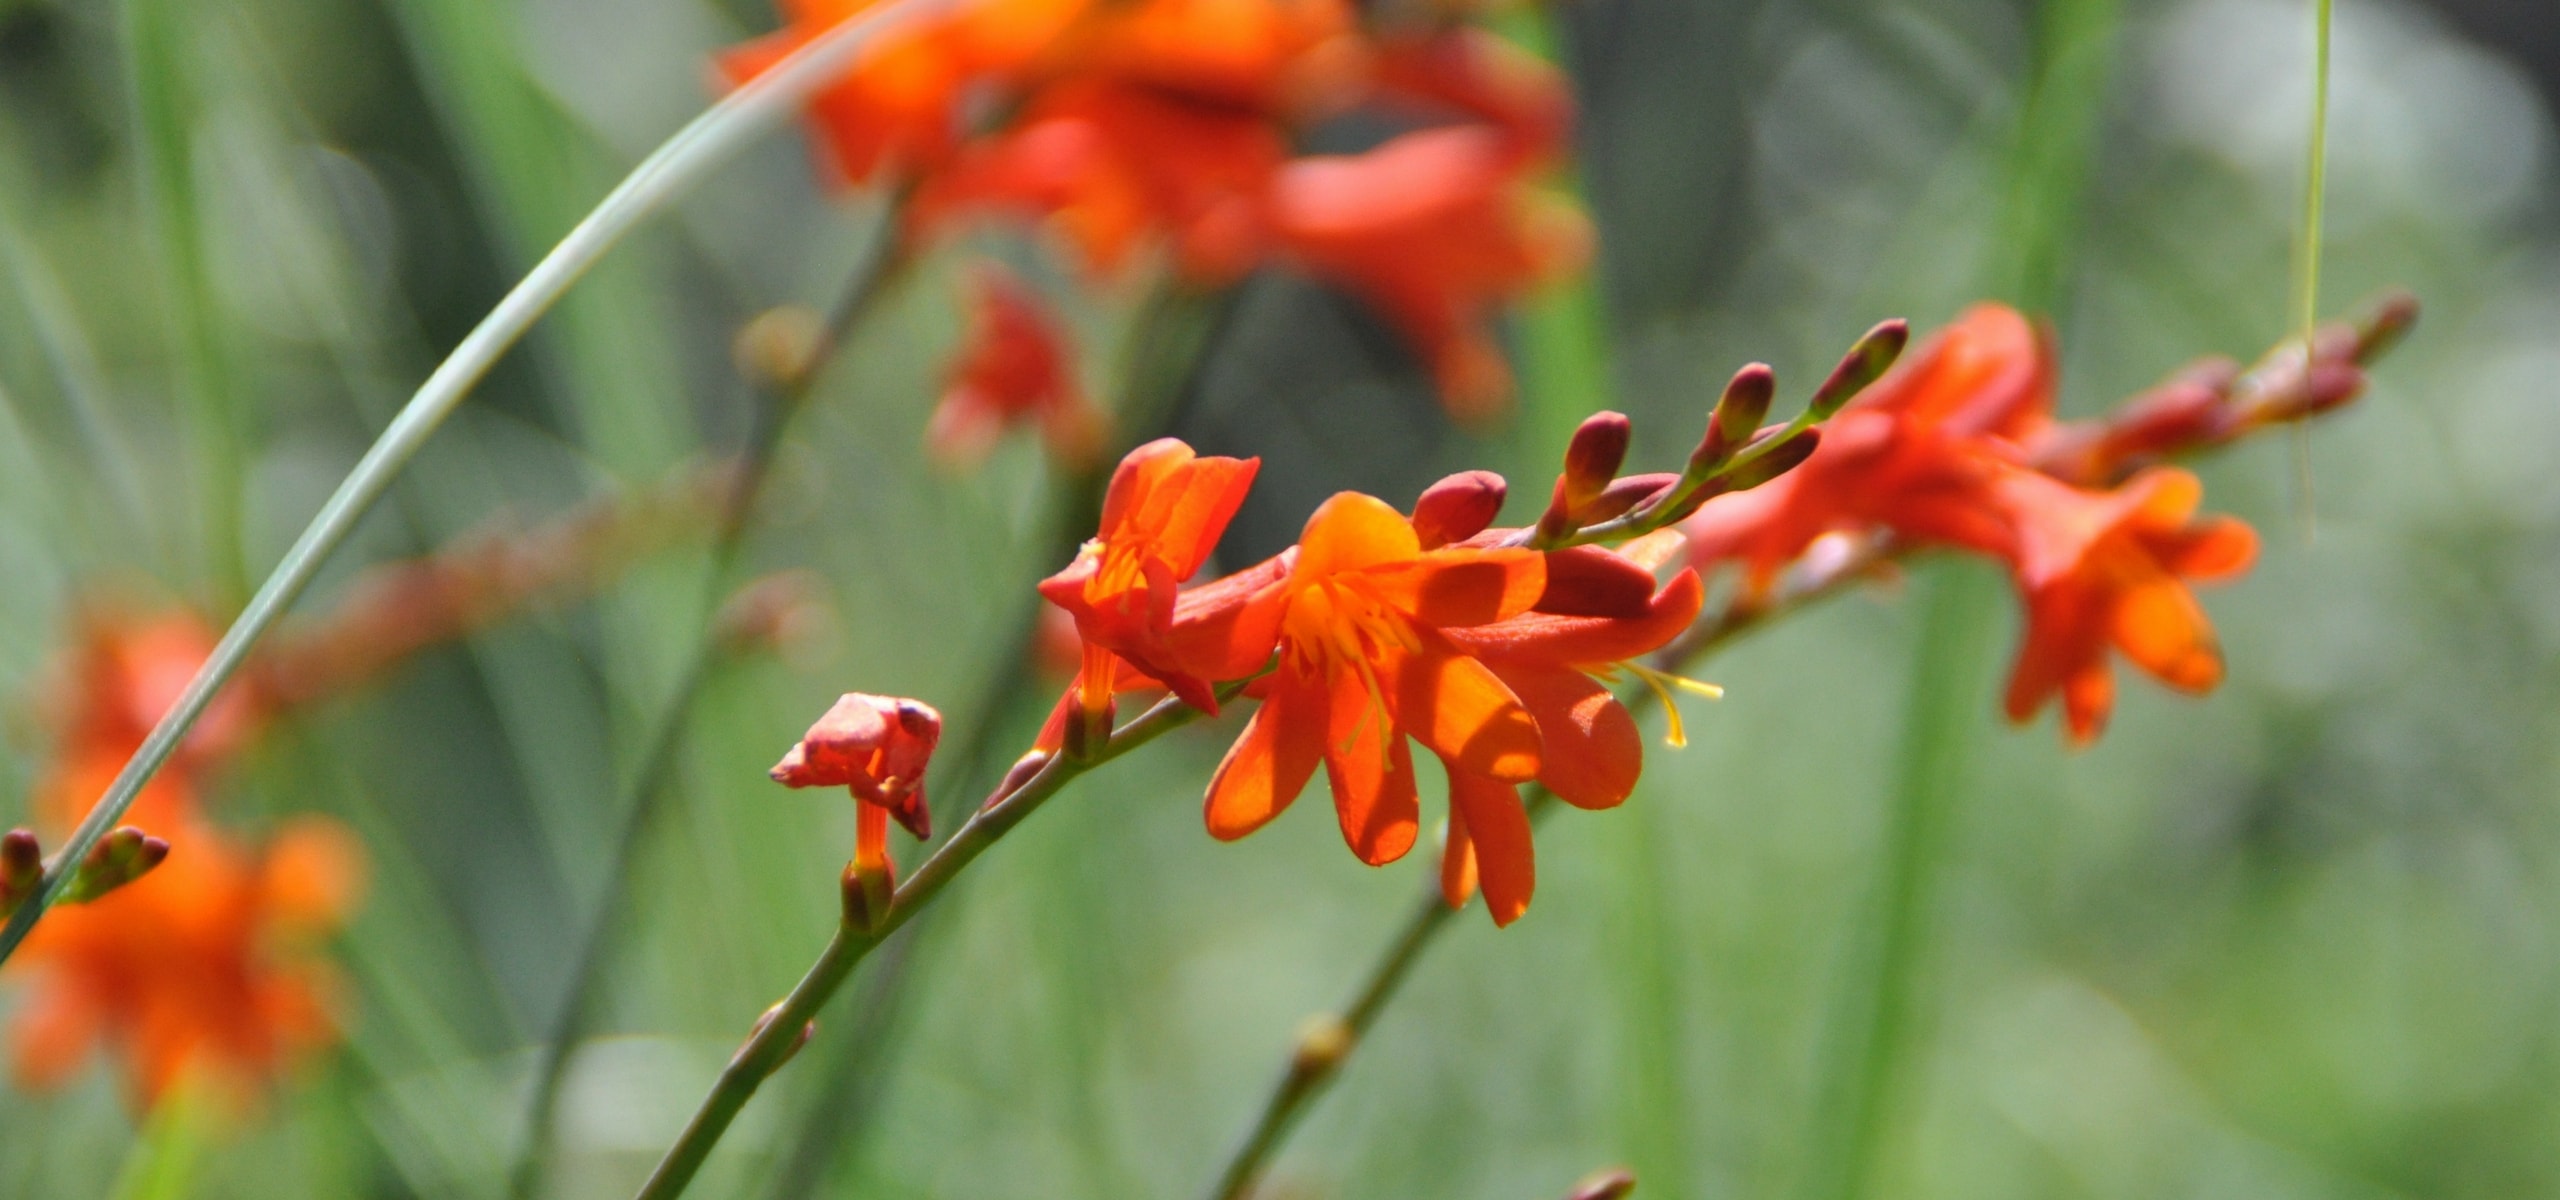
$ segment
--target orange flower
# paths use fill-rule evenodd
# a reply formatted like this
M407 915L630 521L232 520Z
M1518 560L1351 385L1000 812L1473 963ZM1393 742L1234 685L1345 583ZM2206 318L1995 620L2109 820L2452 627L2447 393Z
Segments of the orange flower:
M1052 86L1031 104L1019 124L969 148L917 194L909 226L920 234L975 211L989 210L1047 217L1094 272L1119 270L1146 239L1161 236L1170 242L1175 268L1194 282L1220 285L1254 267L1268 241L1263 197L1287 150L1281 131L1270 120L1250 110L1194 103L1157 89L1106 80L1086 80Z
M948 462L967 463L983 459L997 437L1011 424L1038 422L1054 459L1075 469L1089 465L1101 449L1104 425L1077 385L1067 341L1031 291L1003 269L985 264L973 275L972 327L952 370L951 380L926 431L927 445Z
M1107 488L1097 537L1085 543L1074 562L1038 585L1042 596L1074 616L1086 650L1076 689L1088 714L1105 712L1122 660L1158 679L1193 706L1215 714L1218 709L1212 683L1250 675L1268 660L1276 614L1269 603L1243 603L1278 573L1273 563L1185 594L1179 584L1202 568L1250 488L1260 460L1200 456L1179 440L1165 437L1133 450L1121 462Z
M807 118L819 140L831 176L847 184L865 183L884 170L910 173L930 168L947 158L960 142L962 109L981 90L1018 75L1089 6L1089 0L964 0L924 18L907 21L875 38L841 80L816 94L807 107ZM730 49L717 58L718 73L733 87L751 81L833 27L873 7L876 0L779 0L787 23L781 31Z
M917 700L850 692L841 696L769 773L771 778L790 787L846 786L857 801L856 872L885 878L888 872L887 823L892 816L919 840L930 837L930 814L924 790L924 776L942 731L939 711Z
M1739 561L1752 591L1765 591L1780 570L1826 533L1886 530L1915 543L1948 545L2006 558L2015 538L1987 491L2015 455L2007 436L2035 430L2050 409L2052 372L2041 336L2023 316L2005 307L1982 304L1915 350L1825 426L1822 444L1802 466L1756 489L1712 498L1683 527L1697 562Z
M1453 642L1447 631L1502 621L1528 611L1546 585L1544 556L1519 549L1423 548L1409 519L1376 498L1345 492L1325 502L1309 520L1289 573L1262 590L1278 615L1279 666L1259 687L1263 702L1209 784L1205 815L1212 836L1232 840L1258 829L1294 800L1321 762L1327 769L1343 834L1356 855L1376 865L1408 852L1416 837L1418 805L1408 734L1438 754L1455 774L1514 783L1537 777L1541 766L1539 729L1528 711L1487 665Z
M29 978L29 993L10 1030L17 1073L25 1087L52 1087L66 1079L96 1045L113 1044L124 1054L133 1091L146 1107L182 1079L201 1080L235 1103L245 1103L287 1066L337 1037L329 999L334 979L309 945L342 924L361 890L361 853L351 835L331 821L305 817L284 828L260 853L244 852L201 824L182 832L166 862L149 875L90 904L56 909L34 930L18 958Z
M1600 681L1624 669L1658 688L1676 681L1633 661L1670 642L1694 622L1703 603L1704 587L1695 570L1683 570L1657 592L1639 598L1632 611L1610 615L1562 615L1536 610L1488 625L1446 630L1450 642L1488 667L1530 713L1544 743L1536 780L1565 802L1587 809L1613 808L1631 793L1642 769L1642 740L1632 717ZM1453 906L1463 903L1480 879L1495 924L1505 926L1526 911L1534 886L1534 861L1527 819L1514 781L1468 771L1453 761L1448 766L1451 807L1441 875L1444 894ZM1556 591L1552 580L1565 554L1548 555L1551 597ZM1586 546L1585 552L1627 562L1613 553ZM1676 707L1665 705L1677 729Z
M2013 471L1998 485L2003 501L2015 511L2020 537L2014 571L2027 608L2027 629L2006 695L2006 709L2012 720L2026 721L2058 690L2062 697L2067 733L2074 743L2087 744L2100 734L2112 703L2113 683L2105 652L2110 643L2140 668L2169 686L2190 693L2209 691L2222 679L2223 663L2212 629L2186 582L2227 579L2246 570L2256 555L2257 539L2250 527L2229 517L2194 520L2202 489L2193 475L2175 468L2153 468L2109 493L2086 493L2034 472Z
M1488 417L1508 401L1512 376L1486 325L1499 304L1576 268L1589 256L1590 232L1584 217L1568 206L1538 194L1522 181L1516 144L1495 129L1468 124L1404 134L1362 155L1300 158L1283 169L1272 188L1272 220L1277 239L1304 269L1369 301L1412 342L1433 373L1445 403L1461 418Z

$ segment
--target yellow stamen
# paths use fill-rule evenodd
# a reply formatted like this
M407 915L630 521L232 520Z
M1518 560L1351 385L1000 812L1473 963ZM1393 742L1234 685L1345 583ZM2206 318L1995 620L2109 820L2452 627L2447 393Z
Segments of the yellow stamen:
M1661 702L1666 718L1666 744L1673 749L1685 748L1688 743L1684 723L1674 691L1712 700L1720 700L1725 692L1721 686L1654 669L1639 663L1628 661L1612 664L1602 672L1604 678L1615 675L1616 669L1623 668L1634 675L1653 691Z

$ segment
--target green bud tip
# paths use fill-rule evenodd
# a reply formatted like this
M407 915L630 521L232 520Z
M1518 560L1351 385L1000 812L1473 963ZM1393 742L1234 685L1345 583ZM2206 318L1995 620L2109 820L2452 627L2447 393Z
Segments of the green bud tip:
M1879 324L1857 341L1817 392L1808 406L1815 419L1826 419L1883 375L1898 358L1907 344L1909 335L1908 322L1897 318Z

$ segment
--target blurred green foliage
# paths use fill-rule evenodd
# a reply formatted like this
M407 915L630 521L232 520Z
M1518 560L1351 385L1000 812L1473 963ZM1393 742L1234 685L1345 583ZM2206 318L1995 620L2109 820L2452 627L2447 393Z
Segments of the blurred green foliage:
M2104 744L2067 757L2050 728L2000 728L1988 662L1915 953L1904 1066L1884 1098L1870 1195L2510 1197L2560 1188L2553 1030L2560 830L2548 813L2560 664L2560 493L2551 117L2518 70L2408 3L2368 0L2339 8L2328 298L2408 284L2431 313L2359 407L2315 435L2319 540L2296 539L2285 446L2256 445L2207 466L2210 500L2271 534L2256 574L2211 598L2233 677L2201 703L2132 685ZM266 568L433 359L608 183L703 102L704 53L770 21L745 0L0 1L0 690L26 697L80 597L108 587L214 609ZM2308 66L2306 6L2274 0L2122 5L2078 133L2026 122L2076 200L2022 206L2016 190L2043 6L2000 0L1585 0L1559 13L1585 107L1583 176L1600 229L1606 383L1538 388L1505 432L1448 428L1403 349L1354 303L1283 275L1254 278L1219 314L1174 425L1206 451L1263 454L1266 475L1227 547L1236 562L1283 545L1322 496L1352 486L1402 501L1442 471L1491 464L1533 481L1583 406L1612 402L1638 418L1637 467L1673 465L1732 367L1765 358L1801 387L1878 317L1947 318L2039 239L2071 411L2090 412L2201 352L2248 354L2282 334ZM1540 832L1540 904L1512 931L1464 919L1280 1161L1288 1196L1516 1198L1556 1194L1601 1161L1635 1160L1646 1197L1786 1196L1818 1176L1825 1042L1885 861L1919 606L1882 589L1753 636L1704 672L1732 689L1620 812L1565 815ZM1203 837L1195 804L1233 722L1191 731L1075 790L1021 831L893 957L894 992L857 986L714 1158L700 1195L1181 1196L1205 1186L1306 1014L1336 1002L1428 874L1423 861L1361 869L1308 812L1231 847ZM352 1038L244 1128L207 1130L181 1111L138 1125L104 1069L60 1095L0 1090L0 1196L480 1196L501 1191L536 1033L549 1026L650 726L698 625L699 548L658 556L592 604L513 621L284 727L228 778L220 810L236 824L318 809L352 822L374 859L373 896L344 940ZM1024 443L968 477L933 471L916 450L958 313L945 253L912 277L841 356L790 445L752 560L819 571L836 617L827 647L723 669L703 699L606 988L607 1030L573 1060L557 1194L627 1193L733 1045L826 937L851 808L765 784L762 769L839 690L916 694L1019 745L1047 702L1009 670L1031 579L1055 565L1044 466ZM818 192L800 145L776 139L619 256L488 383L332 570L424 549L489 519L637 487L744 436L748 399L726 347L744 318L774 303L822 303L857 258L875 209ZM1088 379L1100 391L1138 293L1128 284L1081 289ZM25 718L0 759L0 824L48 749ZM1520 322L1524 346L1576 345L1571 304ZM1053 286L1075 288L1033 247L991 243ZM974 794L962 763L934 782L946 815Z

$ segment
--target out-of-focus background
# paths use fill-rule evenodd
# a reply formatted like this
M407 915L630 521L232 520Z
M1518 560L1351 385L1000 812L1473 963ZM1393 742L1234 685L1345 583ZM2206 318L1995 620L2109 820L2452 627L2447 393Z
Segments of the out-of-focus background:
M2012 616L1971 692L1969 782L1942 835L1869 1194L1921 1197L2511 1197L2560 1191L2560 738L2560 245L2551 112L2560 99L2560 10L2532 0L2342 0L2337 12L2327 309L2401 283L2429 308L2365 401L2311 435L2308 497L2281 436L2204 463L2209 501L2267 535L2259 569L2209 597L2232 677L2203 701L2127 680L2114 729L2087 753L1995 714ZM772 26L759 0L0 0L0 686L14 713L0 758L0 825L47 761L41 674L87 596L228 615L438 356L629 166L706 102L709 51ZM1236 562L1286 542L1324 494L1356 487L1402 502L1444 470L1493 465L1537 480L1584 402L1634 413L1640 466L1675 464L1728 371L1764 358L1800 388L1877 318L1937 323L1996 286L2028 222L2017 188L2022 110L2059 92L2100 114L2044 275L2065 349L2064 410L2089 414L2205 352L2250 356L2283 335L2312 61L2308 0L1581 0L1560 6L1615 381L1601 396L1537 387L1496 431L1452 429L1408 353L1355 303L1279 274L1256 277L1216 319L1177 426L1206 451L1263 455L1263 481L1228 545ZM1810 1195L1838 1133L1822 1093L1872 910L1904 731L1918 607L1893 589L1858 593L1740 643L1701 672L1730 688L1616 813L1567 813L1540 830L1537 907L1510 931L1467 913L1281 1160L1272 1195L1527 1200L1606 1162L1632 1162L1652 1199ZM648 736L694 633L704 549L692 534L576 601L508 621L281 722L221 778L214 805L234 827L333 813L365 842L371 893L335 947L350 1034L232 1127L189 1135L178 1171L103 1064L56 1091L0 1088L0 1196L478 1197L502 1194L537 1036L553 1022ZM1427 854L1375 871L1346 857L1319 803L1234 846L1202 834L1197 795L1234 722L1189 731L1071 792L1002 845L890 963L895 996L858 984L747 1114L699 1194L1134 1198L1197 1194L1244 1125L1306 1014L1335 1005L1425 884ZM556 1195L627 1193L748 1026L825 940L853 822L840 796L783 792L762 772L838 691L914 694L1024 742L1045 705L999 662L1056 547L1039 450L1018 437L977 473L935 471L916 448L960 323L947 252L903 284L824 378L748 554L758 568L813 567L831 619L821 637L716 670L643 855L601 1014L566 1083ZM745 437L749 399L729 343L760 309L823 301L861 252L876 207L821 191L796 134L765 142L617 256L484 385L312 593L323 609L358 566L654 484ZM1137 288L1079 290L1032 248L995 244L1076 305L1087 382L1102 390Z

